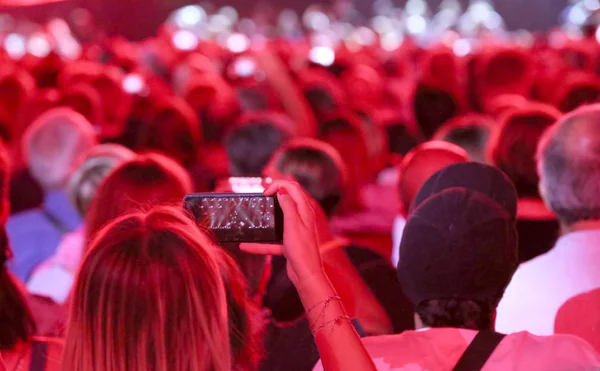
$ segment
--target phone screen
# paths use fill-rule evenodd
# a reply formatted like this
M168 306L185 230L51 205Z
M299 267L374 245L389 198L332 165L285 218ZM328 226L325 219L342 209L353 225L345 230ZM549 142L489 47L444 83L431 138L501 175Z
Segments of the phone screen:
M212 231L219 242L235 243L244 242L277 243L281 243L283 238L283 215L276 198L272 196L266 196L262 194L220 194L209 193L205 194L196 194L185 196L185 207L192 212L197 222Z

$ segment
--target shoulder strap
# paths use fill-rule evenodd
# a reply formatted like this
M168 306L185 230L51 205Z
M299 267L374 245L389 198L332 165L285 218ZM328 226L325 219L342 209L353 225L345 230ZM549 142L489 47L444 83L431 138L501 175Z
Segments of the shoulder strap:
M472 371L481 370L499 344L505 336L505 335L489 331L480 331L475 337L461 357L452 371Z
M62 234L70 233L70 229L61 221L55 216L45 209L41 209L44 216L52 225L56 230Z
M47 348L47 343L42 341L33 341L32 344L31 357L31 361L29 371L45 371L47 359L48 355Z

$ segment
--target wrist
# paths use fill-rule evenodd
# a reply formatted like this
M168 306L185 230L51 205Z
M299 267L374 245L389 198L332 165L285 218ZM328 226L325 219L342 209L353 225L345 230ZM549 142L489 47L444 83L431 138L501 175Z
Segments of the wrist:
M316 304L332 296L337 296L336 292L325 273L323 271L322 273L302 280L296 287L300 297L306 310L308 310Z

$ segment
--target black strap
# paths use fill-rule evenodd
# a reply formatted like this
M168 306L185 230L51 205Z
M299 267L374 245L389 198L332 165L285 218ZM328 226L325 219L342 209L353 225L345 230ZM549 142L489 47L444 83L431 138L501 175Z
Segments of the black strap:
M33 341L32 344L30 371L45 371L46 367L47 358L48 358L47 346L47 342L37 341Z
M42 212L45 217L53 226L56 230L62 234L65 234L70 232L71 231L62 221L45 209L42 209Z
M499 344L505 336L505 335L489 331L480 331L475 337L461 357L452 371L472 371L481 370Z

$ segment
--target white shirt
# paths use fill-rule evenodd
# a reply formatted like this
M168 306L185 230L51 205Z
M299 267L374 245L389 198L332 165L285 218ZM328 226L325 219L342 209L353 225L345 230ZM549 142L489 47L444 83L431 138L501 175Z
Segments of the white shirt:
M399 260L400 249L400 245L405 227L407 222L405 218L401 215L398 215L394 221L392 233L392 244L393 242L392 251L392 255L391 259L394 267L397 267Z
M28 292L35 294L51 298L57 303L62 304L66 301L70 293L72 287L81 261L85 237L84 228L80 228L75 231L64 236L57 249L54 255L41 264L34 271L27 283Z
M600 288L600 230L594 230L569 233L560 238L553 249L547 253L521 265L513 277L497 309L496 330L501 333L511 333L521 331L528 331L537 335L550 335L554 333L555 318L560 308L570 299L593 290Z
M407 331L402 334L363 338L362 340L378 371L445 371L453 369L477 333L476 331L453 328L436 328L423 331ZM600 369L600 356L584 341L571 335L559 335L548 337L538 337L525 332L505 336L481 370L486 371L588 371ZM320 360L312 371L324 370Z

